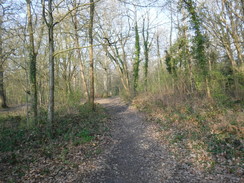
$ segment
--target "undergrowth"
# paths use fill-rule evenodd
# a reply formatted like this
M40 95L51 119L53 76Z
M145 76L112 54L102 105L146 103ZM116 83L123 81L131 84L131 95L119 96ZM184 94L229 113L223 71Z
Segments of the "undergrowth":
M186 161L194 163L197 166L211 171L217 167L221 167L229 173L243 174L243 161L244 151L243 147L244 129L244 111L243 113L244 103L241 101L230 101L223 103L217 103L213 100L209 100L197 97L192 98L188 97L184 99L178 96L170 95L145 95L145 94L136 98L133 103L136 107L143 111L148 113L150 118L151 119L159 124L162 136L165 141L178 156L183 157Z
M97 137L107 132L106 122L107 120L107 114L101 106L97 105L95 113L92 111L89 105L85 104L73 107L69 110L65 109L66 110L61 109L56 112L56 118L52 126L51 134L47 127L46 115L46 111L42 110L40 116L39 123L31 128L27 127L26 118L24 114L20 115L2 115L0 119L0 166L5 167L5 170L0 173L0 181L13 182L21 177L25 176L30 168L30 164L38 163L39 159L46 158L51 160L54 159L62 164L70 166L70 162L76 168L76 163L69 160L68 156L76 147L80 148L82 146L84 150L83 152L84 156L91 153L89 149L96 144ZM47 174L52 172L41 170L40 174ZM99 152L99 149L95 150Z

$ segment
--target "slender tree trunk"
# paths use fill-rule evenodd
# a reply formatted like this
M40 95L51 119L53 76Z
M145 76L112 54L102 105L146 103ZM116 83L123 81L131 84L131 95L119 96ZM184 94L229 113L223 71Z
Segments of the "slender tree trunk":
M90 15L89 32L89 42L90 46L89 50L90 64L90 94L89 101L92 107L92 110L95 110L94 97L95 97L94 94L94 64L93 47L93 27L94 13L95 9L94 0L90 0Z
M126 96L129 97L131 96L129 84L129 80L127 76L127 75L120 71L122 70L118 69L118 71L120 74L120 79L124 89L126 93Z
M160 52L159 37L159 33L157 33L156 37L156 41L157 53L159 68L157 70L158 80L161 85L161 73L163 70L163 65Z
M188 66L189 74L190 78L189 76L190 84L190 90L192 95L194 91L196 87L195 87L193 75L192 69L193 71L192 66L192 59L190 58L188 58Z
M159 38L158 32L156 37L157 51L157 55L160 67L160 69L162 69L162 65L163 66L160 52Z
M137 22L136 21L135 30L135 57L133 67L133 75L134 79L133 86L133 97L136 96L138 87L139 73L140 56L140 48L139 35Z
M108 77L107 68L105 71L104 79L103 77L104 83L103 81L104 87L104 95L102 96L107 97L108 97Z
M104 69L105 73L104 80L104 84L105 96L108 97L109 95L109 68L108 61L109 60L105 59L105 65Z
M173 14L172 5L172 1L170 1L170 49L172 45L172 41L173 29Z
M1 105L0 107L2 108L6 108L8 107L6 103L6 98L4 88L4 71L2 63L0 66L0 105Z
M232 72L233 72L232 76L234 81L234 96L237 97L239 92L238 81L236 76L237 68L237 64L234 58L233 52L230 45L230 41L228 40L224 40L224 38L221 38L221 40L225 49L230 62Z
M49 19L48 26L48 31L49 49L49 97L48 114L49 128L52 128L52 124L54 119L54 81L55 77L54 72L54 35L53 29L54 31L54 23L52 10L52 6L53 0L48 0L48 21Z
M6 103L6 99L4 87L4 75L3 60L3 50L2 29L2 20L3 22L2 18L3 18L1 14L0 17L0 107L5 108L7 108L8 107Z
M143 37L144 53L145 60L144 69L144 81L145 91L147 91L148 87L148 71L149 55L149 41L148 43L149 36L148 27L145 31L145 20L143 20L143 28L142 33Z
M122 52L123 60L121 60L121 63L123 63L123 81L125 85L124 84L125 88L126 94L129 98L131 96L130 85L129 73L128 69L127 60L126 62L127 58L125 48L125 41L124 44L122 40L121 39ZM119 56L118 48L116 48L117 50L117 55Z
M30 85L31 103L31 111L33 119L36 123L37 119L37 92L36 73L36 57L34 41L34 35L32 23L31 3L31 0L26 0L27 6L28 27L29 39L29 47L28 45L29 51L29 57L30 75Z

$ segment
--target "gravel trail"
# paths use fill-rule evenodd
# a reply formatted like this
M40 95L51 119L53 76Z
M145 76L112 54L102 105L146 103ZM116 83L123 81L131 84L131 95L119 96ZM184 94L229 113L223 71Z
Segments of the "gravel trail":
M105 151L96 162L96 168L78 182L91 183L175 183L180 182L178 183L220 182L238 182L238 180L228 179L228 177L222 176L211 176L198 171L189 164L177 162L175 157L169 153L167 149L157 138L157 129L153 123L148 123L141 113L125 104L118 98L110 98L106 99L100 99L96 101L103 105L107 110L111 116L111 143L107 146Z

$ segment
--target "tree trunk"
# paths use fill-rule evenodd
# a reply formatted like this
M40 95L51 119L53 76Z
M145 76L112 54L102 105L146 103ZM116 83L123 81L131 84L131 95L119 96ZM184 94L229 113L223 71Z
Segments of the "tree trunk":
M95 110L94 97L95 97L94 94L94 65L93 48L93 27L94 13L95 9L94 0L90 0L90 15L89 32L89 42L90 46L89 50L90 64L90 88L89 103L91 104L92 108L92 110Z
M104 83L104 92L103 97L108 97L109 93L108 95L108 75L107 70L105 70L105 74L103 80L104 80L103 85Z
M6 98L4 88L4 81L3 76L4 78L4 70L2 64L0 66L0 107L2 108L6 108L8 107L6 103Z
M201 21L196 10L196 6L195 1L191 0L183 0L183 1L188 12L189 13L192 25L192 29L193 29L195 33L194 38L193 38L196 45L193 45L197 48L194 48L195 54L195 59L197 60L202 76L203 76L206 88L205 91L208 98L211 98L210 88L209 85L209 73L207 59L205 49L205 39L201 29L202 25Z
M133 75L134 79L133 84L133 97L136 96L138 87L139 73L140 56L140 48L139 35L137 22L136 21L135 30L135 57L133 67Z
M110 69L109 68L108 59L105 59L105 64L104 69L105 73L104 78L104 97L108 97L109 95L110 86L109 85L109 71Z
M30 0L26 0L27 6L27 10L28 26L29 40L29 44L28 49L29 47L29 57L30 81L30 85L31 103L31 111L33 119L36 123L37 117L37 93L36 74L36 56L34 42L34 35L32 23L31 3L31 1Z
M3 60L3 50L2 29L2 18L3 18L1 14L0 17L0 107L5 108L7 108L8 107L6 103L6 99L4 87L4 75Z
M170 1L170 49L172 46L172 42L173 28L173 12L172 5L172 1Z
M157 70L157 77L159 78L157 78L159 83L161 84L161 74L163 70L163 65L160 52L159 38L159 34L157 31L156 40L156 44L157 52L158 64L159 66Z
M122 55L123 60L121 60L121 63L123 63L123 74L122 72L123 78L124 86L126 93L127 97L130 97L131 96L130 85L129 72L128 68L127 61L126 62L127 58L125 48L125 41L124 44L122 39L121 39ZM119 57L118 47L117 49L116 47L117 51L117 56Z
M189 75L190 89L191 94L193 94L196 89L196 88L193 75L192 60L192 58L188 58L187 62Z
M48 18L49 20L48 25L48 29L49 47L49 98L48 115L49 126L51 129L54 118L54 81L55 77L54 72L54 37L53 35L54 25L52 11L52 1L54 0L48 0Z
M144 51L145 62L144 67L144 83L145 91L147 91L148 87L148 71L149 55L149 43L148 41L149 37L148 26L146 30L145 29L145 18L143 21L143 28L142 33L143 37Z

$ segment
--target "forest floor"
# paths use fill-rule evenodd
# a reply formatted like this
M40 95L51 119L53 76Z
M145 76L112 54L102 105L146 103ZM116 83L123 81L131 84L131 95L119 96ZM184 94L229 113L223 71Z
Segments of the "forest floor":
M87 116L87 111L72 112L72 116L64 117L64 123L59 121L56 125L63 124L62 128L58 128L56 138L50 142L45 142L39 145L35 139L41 138L33 134L29 137L33 142L25 141L25 135L22 136L25 143L18 142L20 148L14 149L10 152L0 152L0 182L53 182L64 183L68 182L87 183L185 183L205 183L215 182L217 183L242 182L241 175L239 176L227 172L219 173L206 171L192 163L189 158L175 155L162 137L161 125L147 118L148 114L140 112L135 108L125 103L118 97L113 98L97 99L96 102L102 105L108 115L104 115L104 111L100 108L97 113L89 113ZM184 149L179 153L187 156ZM67 126L67 122L74 126ZM46 140L45 136L39 140ZM71 132L66 130L73 128ZM3 148L5 144L0 144ZM82 132L78 132L81 128Z
M80 180L80 182L94 183L160 183L158 182L173 183L177 182L184 183L188 183L193 182L197 183L204 182L208 183L211 182L217 182L221 183L228 182L239 182L243 181L238 177L228 174L211 174L211 172L204 171L199 168L194 166L190 161L186 162L174 156L165 144L160 137L160 126L147 120L145 114L137 111L136 109L125 104L118 98L110 98L106 99L96 100L105 107L111 116L111 135L112 143L107 146L105 152L100 156L95 169L85 176L85 178Z

